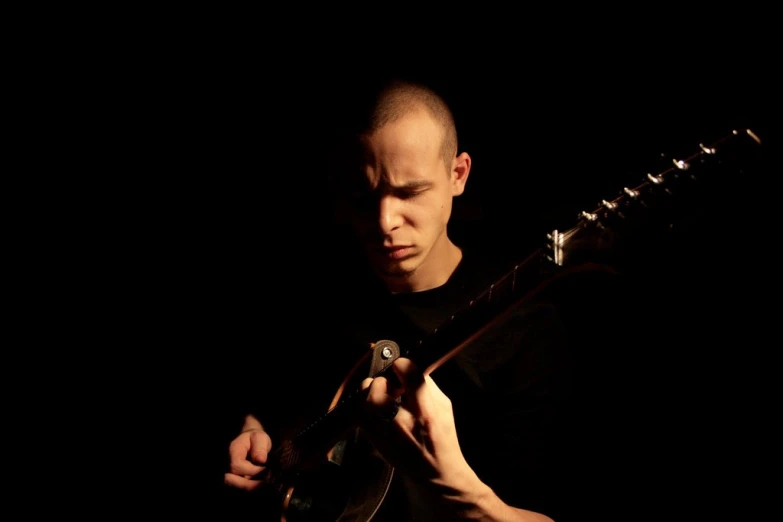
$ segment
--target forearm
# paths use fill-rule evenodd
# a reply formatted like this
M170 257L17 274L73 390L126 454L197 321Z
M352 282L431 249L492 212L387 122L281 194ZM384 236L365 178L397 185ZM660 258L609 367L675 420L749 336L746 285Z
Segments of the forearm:
M506 503L488 486L482 482L474 475L474 479L457 487L439 487L441 498L445 500L446 510L454 515L455 519L488 522L554 522L550 517L536 512L510 506Z
M464 510L466 520L475 520L485 522L553 522L551 518L542 514L510 506L501 499L487 485L483 485L479 490L471 492Z
M547 515L509 506L488 486L482 483L479 487L473 488L469 491L462 492L448 500L457 513L458 517L463 520L479 520L483 522L554 522Z

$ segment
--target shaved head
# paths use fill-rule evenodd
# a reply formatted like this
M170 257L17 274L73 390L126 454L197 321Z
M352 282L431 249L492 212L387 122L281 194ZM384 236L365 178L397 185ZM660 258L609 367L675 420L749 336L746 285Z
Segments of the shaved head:
M457 134L453 115L444 100L430 88L414 82L399 80L394 80L383 87L377 95L360 132L364 136L371 135L379 129L413 112L426 110L437 123L441 130L441 139L440 150L447 170L457 152Z

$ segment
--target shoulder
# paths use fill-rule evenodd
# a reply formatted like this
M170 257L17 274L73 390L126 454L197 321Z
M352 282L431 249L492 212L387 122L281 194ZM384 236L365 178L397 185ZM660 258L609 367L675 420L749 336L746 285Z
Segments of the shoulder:
M571 364L571 355L568 336L557 307L551 302L535 299L516 306L503 316L498 318L479 336L458 355L457 365L474 376L472 380L480 382L481 387L488 391L507 391L511 388L526 389L535 382L540 383L551 376L568 371Z
M499 256L488 250L478 248L471 246L462 246L462 258L457 268L449 281L450 285L459 285L464 293L477 295L501 278L512 267L509 263Z

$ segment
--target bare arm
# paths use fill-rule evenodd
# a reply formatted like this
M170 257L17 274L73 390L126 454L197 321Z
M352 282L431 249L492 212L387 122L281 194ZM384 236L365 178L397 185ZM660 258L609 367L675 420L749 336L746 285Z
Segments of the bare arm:
M450 399L443 393L429 376L422 376L409 359L400 359L394 363L394 370L402 385L396 389L391 389L387 378L366 379L363 384L367 392L367 419L365 425L379 449L390 462L413 482L429 504L446 516L459 519L487 521L552 522L551 518L542 514L508 505L490 487L483 483L466 461L460 448ZM391 423L380 419L389 412L398 396L402 401Z
M462 518L469 520L475 520L491 522L528 522L553 522L551 518L545 515L531 511L513 507L508 505L504 502L487 486L482 483L474 492L466 494L464 501L466 501L462 513Z

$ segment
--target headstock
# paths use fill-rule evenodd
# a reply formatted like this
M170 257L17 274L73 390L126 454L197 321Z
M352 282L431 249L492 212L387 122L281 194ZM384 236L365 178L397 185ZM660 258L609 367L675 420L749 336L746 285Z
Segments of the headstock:
M642 243L652 243L675 226L676 222L694 210L693 199L703 196L704 184L726 182L726 175L737 174L753 157L762 140L750 129L741 129L709 144L700 143L690 155L680 158L673 158L661 169L647 174L638 185L623 188L616 197L602 200L594 210L580 212L575 224L565 230L554 230L547 235L547 261L555 268L587 262L603 262L611 264L628 261L627 253L636 252Z

